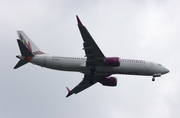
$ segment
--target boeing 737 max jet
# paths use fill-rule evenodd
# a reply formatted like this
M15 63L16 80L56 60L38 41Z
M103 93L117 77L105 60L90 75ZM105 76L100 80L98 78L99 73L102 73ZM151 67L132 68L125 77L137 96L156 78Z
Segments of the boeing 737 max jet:
M78 27L80 31L83 41L84 41L83 45L83 49L85 52L85 57L87 58L68 57L58 56L53 56L45 53L40 50L30 39L23 31L17 31L19 38L17 41L20 49L21 55L15 56L21 60L15 65L14 69L18 68L30 62L31 63L43 67L57 70L66 71L71 71L80 72L84 74L84 76L82 80L76 87L71 90L70 89L66 87L68 91L67 97L73 94L76 94L80 92L98 82L105 86L116 86L117 84L117 80L115 77L111 77L112 74L121 74L136 75L153 76L152 81L155 81L155 77L160 77L160 76L169 72L169 70L164 67L160 64L143 60L127 59L121 59L118 57L106 57L99 48L90 34L86 28L82 23L78 17L79 16L75 16L77 17Z

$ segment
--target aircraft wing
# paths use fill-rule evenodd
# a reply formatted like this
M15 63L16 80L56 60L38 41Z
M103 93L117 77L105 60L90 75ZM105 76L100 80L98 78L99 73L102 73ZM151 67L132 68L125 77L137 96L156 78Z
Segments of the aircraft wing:
M93 84L89 84L91 83L89 82L91 77L90 75L85 75L83 79L76 87L71 90L70 89L66 87L68 91L68 93L66 97L68 97L73 94L76 94L84 90L98 82L100 80L110 75L94 75L93 79L94 77L94 83Z
M103 61L105 58L104 54L101 51L90 34L86 28L84 25L83 27L83 25L78 17L79 16L76 16L78 24L79 29L84 42L83 44L85 52L86 55L85 55L87 58L86 62L86 66L106 66L104 62ZM66 87L68 91L68 95L65 97L68 97L73 94L75 93L76 94L82 91L98 82L102 79L110 75L93 75L93 83L90 82L90 80L92 76L92 75L88 74L90 75L84 75L84 77L82 81L74 88L71 91L70 89Z
M103 61L105 58L104 54L103 54L94 40L88 31L84 25L83 27L83 25L78 17L79 16L75 16L77 17L78 26L82 37L84 42L83 44L85 52L86 55L85 55L87 58L86 66L98 65L99 66L105 66L104 62Z

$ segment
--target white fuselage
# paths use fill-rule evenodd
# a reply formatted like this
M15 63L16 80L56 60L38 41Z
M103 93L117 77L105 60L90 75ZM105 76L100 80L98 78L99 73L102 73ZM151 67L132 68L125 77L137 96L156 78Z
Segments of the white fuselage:
M168 70L161 65L156 63L142 60L123 59L120 59L120 65L119 67L101 66L96 66L96 69L95 74L103 75L120 74L139 75L153 76L155 74L163 74L167 73ZM65 57L57 56L52 56L44 54L42 55L36 55L31 61L31 63L44 67L57 70L67 71L71 71L80 72L86 74L90 74L90 68L92 67L86 66L86 58Z

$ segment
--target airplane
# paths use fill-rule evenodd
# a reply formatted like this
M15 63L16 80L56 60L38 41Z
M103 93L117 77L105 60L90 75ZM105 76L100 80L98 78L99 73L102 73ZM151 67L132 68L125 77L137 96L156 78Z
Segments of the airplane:
M84 43L83 44L83 49L85 52L85 57L82 58L78 57L70 57L56 56L47 54L40 50L26 34L22 31L17 31L17 32L19 39L17 39L17 40L21 54L22 55L17 55L16 57L20 59L18 63L15 65L14 69L16 69L28 63L31 63L43 67L57 70L66 71L70 71L79 72L84 74L84 76L81 82L75 87L71 90L67 87L66 88L68 92L67 96L65 97L68 97L73 94L76 94L95 84L96 83L100 83L105 86L116 86L117 84L117 78L110 75L115 74L137 75L146 76L152 76L152 81L155 81L155 77L160 77L160 76L169 72L169 70L160 64L153 62L143 60L131 59L122 59L118 57L106 57L102 52L86 28L82 23L77 15L76 14L77 24L79 29Z

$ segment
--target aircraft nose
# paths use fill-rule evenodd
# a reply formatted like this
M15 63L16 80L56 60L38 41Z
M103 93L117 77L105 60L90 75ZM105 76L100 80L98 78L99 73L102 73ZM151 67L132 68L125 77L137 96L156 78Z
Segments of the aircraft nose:
M169 70L168 69L164 67L163 69L164 73L164 74L169 73Z

